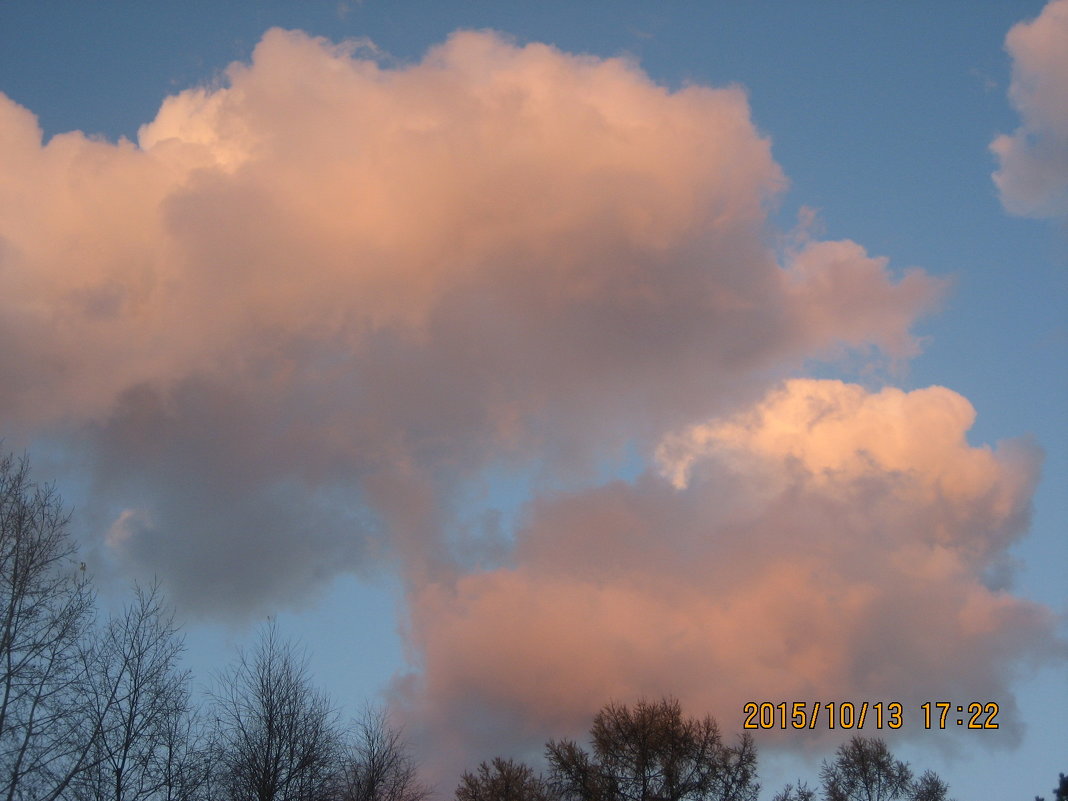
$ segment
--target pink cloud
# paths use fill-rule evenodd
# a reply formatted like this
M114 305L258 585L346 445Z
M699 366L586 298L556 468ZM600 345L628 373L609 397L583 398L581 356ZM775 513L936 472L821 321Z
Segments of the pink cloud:
M661 88L630 61L572 55L539 43L520 47L493 33L459 32L411 66L382 66L366 43L335 44L297 32L270 30L247 62L232 64L219 84L169 96L134 142L109 143L74 131L44 142L32 113L0 96L0 227L0 325L1 413L14 429L60 437L84 447L103 538L123 508L142 511L109 552L130 565L172 578L175 592L206 609L247 609L275 597L300 597L340 570L357 570L383 553L401 553L412 577L449 559L444 535L459 486L489 465L502 463L581 471L632 442L648 450L665 431L731 408L807 358L874 346L898 357L915 350L908 324L933 304L942 282L916 271L899 280L855 243L813 243L785 265L768 246L766 209L786 183L738 88Z
M1068 214L1068 0L1051 0L1036 19L1014 25L1006 37L1006 48L1013 60L1013 75L1009 93L1010 100L1021 116L1021 126L1011 135L997 136L990 148L999 159L1000 169L993 175L1006 209L1013 214L1037 217L1063 217Z
M996 449L968 445L965 436L975 415L968 401L944 388L872 391L835 381L793 380L742 412L686 429L666 439L659 453L666 478L653 475L536 502L515 547L514 565L415 588L411 592L412 638L420 656L421 678L398 687L397 698L435 734L468 739L476 756L531 746L546 732L579 734L605 700L676 694L687 708L712 712L729 729L740 728L746 700L901 701L914 711L929 698L996 699L1002 703L1001 723L1011 738L1019 733L1009 681L1017 662L1057 653L1051 612L989 584L986 572L1006 558L1006 548L1024 532L1040 457L1026 443L1005 443ZM825 725L803 738L810 746L832 735ZM903 733L915 735L923 728L913 715Z
M458 32L413 65L384 66L367 43L335 44L297 32L268 30L248 63L231 64L220 83L169 96L131 144L66 133L45 142L33 114L0 94L0 413L12 430L50 438L84 466L95 543L120 569L160 574L186 610L236 615L309 597L338 574L398 566L407 581L412 674L397 680L395 699L447 762L446 738L468 758L582 729L603 701L670 692L732 726L745 699L1010 698L1007 674L1021 657L1043 655L1049 614L984 580L1024 528L1039 459L1026 444L973 448L964 438L975 412L950 389L872 392L840 382L778 381L812 358L835 359L847 350L901 361L918 351L910 325L936 304L945 283L917 269L900 276L854 241L808 242L784 255L772 249L768 211L786 184L740 88L659 87L631 61L572 55L542 44L519 46L494 33ZM467 528L478 483L494 470L552 477L560 494L534 498L513 549L506 530L493 567L476 571L462 555L483 544ZM663 473L589 489L596 467L627 449L659 461Z

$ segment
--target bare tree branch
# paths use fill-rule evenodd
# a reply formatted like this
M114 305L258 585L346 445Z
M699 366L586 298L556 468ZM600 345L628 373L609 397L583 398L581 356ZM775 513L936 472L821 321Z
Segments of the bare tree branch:
M52 801L60 796L79 772L85 768L100 724L91 702L91 651L85 643L94 601L87 575L74 564L75 547L67 530L69 518L52 486L36 486L30 479L28 460L0 456L0 798L4 801Z
M100 729L92 750L92 763L72 782L76 801L148 801L160 798L186 799L192 794L195 778L180 762L198 759L192 741L180 742L180 736L195 738L190 728L189 674L177 668L184 647L170 612L164 609L157 583L146 589L135 585L133 602L106 624L96 643L92 677Z
M368 707L354 727L353 740L341 772L341 782L338 798L342 801L423 801L430 796L430 789L418 781L417 766L410 754L401 731L390 726L386 713L382 710Z
M223 677L215 698L218 716L216 749L220 791L231 801L318 801L331 795L336 784L341 742L336 712L326 696L312 687L304 659L296 654L291 646L280 639L276 627L272 625L265 629L254 652L241 654L236 663Z

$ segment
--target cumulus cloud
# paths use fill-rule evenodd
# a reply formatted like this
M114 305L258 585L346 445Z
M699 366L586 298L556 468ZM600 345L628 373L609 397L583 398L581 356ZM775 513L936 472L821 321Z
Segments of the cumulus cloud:
M448 568L457 494L465 483L497 465L580 472L632 444L647 452L664 432L733 408L807 358L872 347L898 358L915 351L909 324L935 303L942 283L917 270L900 279L853 242L813 243L783 259L769 247L767 209L786 184L739 88L659 87L631 61L572 55L541 44L518 46L493 33L459 32L413 65L383 66L359 43L334 44L299 32L270 30L246 63L233 63L217 86L193 88L167 98L133 144L66 133L44 141L32 113L0 95L0 337L0 414L9 428L47 434L84 451L103 540L119 563L165 576L182 603L210 611L245 610L305 596L331 576L391 556L401 559L412 582Z
M991 149L1000 160L1000 168L994 175L1005 209L1014 214L1038 217L1063 217L1068 215L1068 0L1051 0L1036 19L1014 25L1006 39L1006 47L1013 60L1013 71L1009 94L1010 100L1021 116L1021 126L1011 135L1001 135L992 142Z
M914 711L929 698L1001 700L1001 727L1018 737L1020 722L1011 701L1010 678L1017 661L1053 655L1055 622L1048 610L991 586L985 577L1025 529L1040 456L1026 441L977 448L965 440L975 414L968 401L946 388L871 391L838 381L791 380L748 409L667 435L658 452L662 472L536 502L518 539L514 564L420 587L412 592L412 635L425 661L422 675L395 689L413 717L471 740L485 754L534 744L540 731L581 733L604 700L675 693L689 709L710 711L731 727L740 726L743 703L750 700L898 700ZM805 735L810 744L833 735L824 727ZM923 729L913 716L903 734Z
M218 84L169 96L132 143L66 133L45 142L33 114L0 94L0 419L21 437L44 436L82 469L94 545L117 569L158 574L184 610L235 616L309 598L339 573L396 567L405 580L412 673L397 679L392 697L417 737L431 737L439 775L500 750L583 729L604 701L673 692L691 708L736 722L744 699L998 698L1012 727L1008 674L1019 658L1041 657L1051 624L1045 612L986 581L1025 526L1039 458L1025 443L973 448L965 439L975 411L950 389L873 391L832 381L779 381L813 358L906 359L918 351L911 325L936 304L945 284L916 268L899 274L856 242L805 240L781 254L767 216L786 183L739 87L664 89L629 61L568 54L542 44L519 46L494 33L459 32L412 65L384 65L367 42L333 43L294 31L269 30L246 63L233 63ZM520 530L500 529L487 549L476 523L493 503L474 500L487 477L517 477L530 501ZM605 462L628 452L657 465L634 482L594 483Z

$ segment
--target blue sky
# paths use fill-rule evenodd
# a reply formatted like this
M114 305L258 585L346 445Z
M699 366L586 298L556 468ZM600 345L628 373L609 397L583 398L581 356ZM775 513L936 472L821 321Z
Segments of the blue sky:
M317 676L349 708L386 698L423 749L459 714L455 758L478 763L481 743L510 728L517 754L547 736L533 679L511 695L449 649L491 653L499 608L549 636L570 602L608 616L607 585L622 608L661 609L689 637L699 619L630 575L633 559L667 570L687 547L747 566L766 546L785 572L823 548L852 554L833 569L842 598L874 588L877 596L913 569L852 579L845 570L867 564L854 543L872 537L871 560L907 558L914 527L949 525L955 554L985 553L971 574L927 572L926 601L946 596L986 621L989 639L925 626L905 597L857 622L884 623L901 644L897 678L841 686L851 695L911 676L910 699L1018 702L1016 732L916 732L891 744L917 766L937 769L959 799L1029 798L1048 791L1064 764L1066 582L1068 497L1066 216L1055 199L1021 217L997 190L991 141L1029 124L1028 138L1066 159L1062 114L1038 94L1013 106L1009 29L1044 13L1044 2L833 3L366 3L96 4L11 2L0 6L0 92L36 117L45 139L74 130L89 135L49 162L16 112L2 116L8 192L0 209L0 269L8 268L6 393L0 394L0 432L80 509L75 522L105 587L157 572L189 621L190 664L205 681L268 613L308 644ZM753 487L776 487L787 462L890 486L904 474L941 493L926 517L912 494L853 510L887 519L862 522L849 542L813 536L810 550L767 533L778 508ZM463 101L479 94L479 70L547 92L546 139L573 137L576 155L525 139L530 166L464 148L489 128ZM597 161L611 147L577 115L572 84L618 90L628 114L656 108L666 123L614 162ZM875 455L877 476L807 440L769 444L763 433L807 391L853 422L824 435ZM708 704L727 732L741 725L741 705L665 668L652 679L591 657L605 686L671 692ZM163 100L190 89L221 98L266 32L275 27L326 39L276 37L245 75L244 96L213 118L186 95L157 119ZM769 742L765 796L822 758L834 740ZM328 64L375 58L381 75L409 75L410 83L348 96L331 81ZM669 307L664 317L553 295L590 282L602 291L651 291ZM702 263L750 310L709 321L685 297L702 284ZM808 621L829 666L861 652L894 662L895 653ZM455 90L458 110L440 134L392 150L389 125L445 113ZM668 490L654 454L670 435L697 464L684 489ZM61 319L72 297L109 320L29 342L39 319ZM936 400L967 433L937 458L924 449ZM576 541L574 563L620 548L619 572L575 577L552 559ZM952 396L916 395L903 413L881 390L945 387L977 411L969 431ZM787 268L805 251L810 294L781 294L768 258ZM440 87L417 64L457 30L498 32L452 42ZM798 519L830 502L843 516L851 507L822 485L806 484ZM524 203L546 185L562 226L544 230ZM901 452L871 441L867 412L890 415ZM285 231L260 250L255 227L307 214L308 226ZM363 182L330 184L308 208L289 194L338 173ZM753 641L781 637L768 608L754 615ZM773 394L785 379L849 381L868 395L807 383ZM1064 93L1065 57L1037 62ZM225 578L236 553L267 572ZM768 463L742 472L722 454L743 451ZM61 266L62 253L86 253L85 280ZM561 698L589 699L585 683L561 677ZM769 677L762 700L780 700L797 689ZM651 547L610 533L614 524L658 538ZM630 634L604 619L605 644L622 648ZM489 244L432 255L472 232ZM1026 443L989 459L984 447L1020 437ZM737 485L736 518L712 520ZM921 640L947 636L944 666ZM587 521L609 521L602 541L580 533ZM695 601L712 615L721 601L712 587ZM589 66L618 56L631 66L618 73ZM863 251L804 248L850 240ZM224 126L251 125L253 146ZM702 428L749 412L746 425ZM804 597L818 610L826 596L810 585ZM498 263L520 274L514 296ZM583 633L562 624L559 648ZM674 523L661 535L632 521ZM935 516L941 503L954 507L952 525ZM329 46L345 40L368 40L346 53ZM304 249L308 273L287 274ZM811 700L835 700L813 679ZM312 139L336 119L338 138ZM692 87L717 89L707 107ZM375 145L386 155L354 165ZM485 640L463 626L482 619ZM678 653L700 663L704 646ZM457 766L429 761L443 777ZM983 688L1005 697L964 697Z

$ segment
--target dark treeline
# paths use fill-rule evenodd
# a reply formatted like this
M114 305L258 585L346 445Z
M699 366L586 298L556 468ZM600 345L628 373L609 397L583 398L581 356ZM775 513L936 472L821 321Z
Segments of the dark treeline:
M541 775L523 763L497 758L462 776L455 801L757 801L759 790L756 747L748 734L731 743L725 742L713 717L684 718L678 700L667 698L656 701L641 700L634 705L608 704L596 716L591 729L589 750L570 740L550 740L546 747L547 772ZM881 740L856 737L838 749L833 759L823 762L818 789L804 783L789 785L773 797L777 801L947 801L948 786L930 770L917 778L907 764L895 759Z
M193 701L190 674L181 668L182 637L157 587L135 587L130 602L117 614L99 621L89 575L68 531L69 517L52 487L33 483L27 460L0 455L0 801L425 801L431 794L401 736L381 711L368 708L358 720L345 723L333 701L314 686L305 657L268 625L252 650L239 653L202 703ZM510 759L496 758L463 775L454 801L757 801L757 749L748 735L727 743L713 718L686 718L674 698L635 703L634 707L609 703L594 719L588 748L570 740L550 740L545 748L546 772ZM787 786L773 801L945 801L948 787L930 771L917 777L878 740L854 738L821 766L819 787Z

